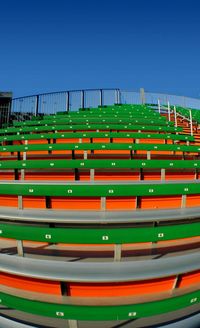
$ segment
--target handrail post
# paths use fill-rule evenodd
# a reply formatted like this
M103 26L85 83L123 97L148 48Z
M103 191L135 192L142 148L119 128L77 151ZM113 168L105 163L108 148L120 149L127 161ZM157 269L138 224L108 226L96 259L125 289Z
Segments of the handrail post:
M121 91L122 90L118 89L118 94L119 100L119 104L121 104Z
M140 88L140 96L141 102L144 106L145 102L145 93L144 88Z
M98 90L100 91L100 105L102 108L103 104L103 90L102 89Z
M175 127L177 127L177 117L176 106L174 106L174 117L175 123Z
M192 112L193 111L189 110L190 116L190 126L191 136L193 136L193 129L192 116Z
M121 94L120 89L117 89L117 104L120 104L121 102Z
M160 100L158 97L158 107L159 115L161 111Z
M83 89L81 92L81 108L84 109L85 107L85 92Z
M115 104L118 104L118 89L115 89Z
M39 95L36 95L35 109L35 116L38 116L39 108Z
M67 91L66 94L66 111L69 112L69 108L70 102L69 104L70 100L69 95L69 91Z
M168 120L171 121L170 108L170 104L168 100Z

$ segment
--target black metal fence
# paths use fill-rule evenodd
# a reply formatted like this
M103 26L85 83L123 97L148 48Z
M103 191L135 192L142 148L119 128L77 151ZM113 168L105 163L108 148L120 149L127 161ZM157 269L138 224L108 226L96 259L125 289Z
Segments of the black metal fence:
M34 115L40 115L53 114L59 111L76 111L80 108L96 107L106 105L111 105L115 103L120 103L124 104L129 103L139 104L142 102L154 104L157 104L159 99L161 105L165 105L169 102L172 105L177 105L187 107L200 109L200 99L190 98L189 97L172 95L156 93L144 92L144 89L140 89L140 92L123 90L116 88L111 89L98 89L76 90L48 93L23 97L12 99L11 115L11 119L23 120L31 118Z
M11 107L12 93L10 92L0 92L0 128L9 123L9 119Z

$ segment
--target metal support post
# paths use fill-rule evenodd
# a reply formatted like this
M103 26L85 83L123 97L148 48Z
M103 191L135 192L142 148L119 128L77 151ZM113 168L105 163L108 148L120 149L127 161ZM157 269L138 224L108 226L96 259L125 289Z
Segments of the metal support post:
M161 171L161 181L164 181L165 180L165 176L166 172L165 169L162 168Z
M179 275L178 274L175 278L173 285L172 290L176 289L178 286L179 279Z
M135 198L135 209L139 209L140 207L140 198L141 197L137 196Z
M195 170L194 179L197 180L198 180L198 176L199 176L197 167Z
M158 99L158 107L159 115L161 111L160 100L160 99Z
M185 208L186 206L187 195L182 195L181 204L181 208Z
M24 256L23 241L21 240L17 240L17 250L18 256L24 257Z
M190 116L190 128L191 136L193 136L193 127L192 116L192 112L193 111L189 110Z
M115 103L118 104L118 89L115 89Z
M154 240L151 244L151 254L153 255L157 253L157 242L155 241Z
M86 160L88 156L87 151L84 151L84 160Z
M116 103L119 104L121 103L121 98L120 89L116 89L115 93L116 91Z
M95 171L95 169L90 169L90 181L94 181Z
M118 104L121 104L121 91L122 90L118 89Z
M21 180L24 180L25 178L25 170L23 169L21 169ZM23 153L23 161L26 161L27 159L27 155L26 151L24 152ZM28 140L25 140L25 145L28 145Z
M101 197L101 210L105 211L106 209L106 197Z
M144 104L145 104L145 93L144 88L140 88L140 95L141 103Z
M69 92L68 90L66 93L66 111L69 112L69 106L70 108L69 104L70 106Z
M168 100L168 120L171 121L170 108L170 104Z
M147 160L151 160L151 151L147 151Z
M103 90L101 89L99 90L100 94L100 105L102 108L103 104Z
M36 95L35 109L35 116L37 116L39 111L39 95Z
M25 170L23 169L21 169L21 180L24 180L25 178Z
M68 327L71 328L78 328L78 321L76 320L68 320Z
M174 115L175 123L175 127L177 127L177 117L176 106L174 106Z
M81 92L81 108L84 109L85 107L85 92L83 89Z
M121 261L121 257L122 245L120 244L115 244L114 247L114 261L119 261L117 262Z
M22 210L23 208L23 196L19 195L18 198L18 209Z

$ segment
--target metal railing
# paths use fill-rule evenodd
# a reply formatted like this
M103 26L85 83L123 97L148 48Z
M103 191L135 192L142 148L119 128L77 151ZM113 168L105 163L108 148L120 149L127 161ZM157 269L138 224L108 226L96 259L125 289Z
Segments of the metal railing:
M158 99L161 105L167 105L169 101L170 105L180 105L178 106L200 109L200 99L197 99L188 97L157 93L144 92L143 88L138 92L134 91L122 90L118 88L114 88L112 89L94 89L78 90L64 91L34 95L16 98L12 99L12 106L11 111L12 119L22 120L31 118L32 116L52 114L61 111L76 111L80 108L97 107L99 106L110 105L117 103L128 104L134 103L135 104L147 103L154 104L158 104Z

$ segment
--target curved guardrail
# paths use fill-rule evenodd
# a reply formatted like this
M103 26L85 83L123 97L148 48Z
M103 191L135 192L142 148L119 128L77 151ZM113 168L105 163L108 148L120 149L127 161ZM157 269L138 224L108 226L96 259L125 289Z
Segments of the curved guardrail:
M173 276L187 272L192 272L199 269L200 254L197 251L196 253L176 256L154 260L127 261L125 262L96 262L94 266L94 262L65 262L57 261L55 266L55 261L26 258L15 256L0 254L1 264L1 270L2 272L34 278L53 280L76 282L86 282L90 283L97 282L118 282L137 281Z
M25 324L19 321L14 320L14 318L12 321L12 319L1 316L1 323L3 328L36 328L36 326Z
M190 97L173 95L147 92L142 89L138 92L129 90L125 90L117 88L111 88L109 89L101 88L99 89L73 90L54 92L27 96L23 97L15 98L12 101L12 106L11 113L16 116L17 119L22 120L24 116L27 118L33 115L38 115L53 114L59 111L68 111L72 112L78 110L79 108L104 106L110 104L139 104L143 103L154 104L158 104L158 99L161 106L169 103L173 105L178 105L183 107L200 108L200 103L199 99L191 98Z
M88 212L75 210L70 211L58 210L52 210L24 209L22 210L14 208L0 207L0 219L4 221L13 222L32 222L57 223L74 224L78 223L82 225L89 224L103 224L110 225L108 224L137 223L148 222L150 223L168 221L166 222L174 221L178 221L198 219L199 217L200 207L179 208L175 209L146 210L140 211L141 210L129 211L96 211L92 210Z

